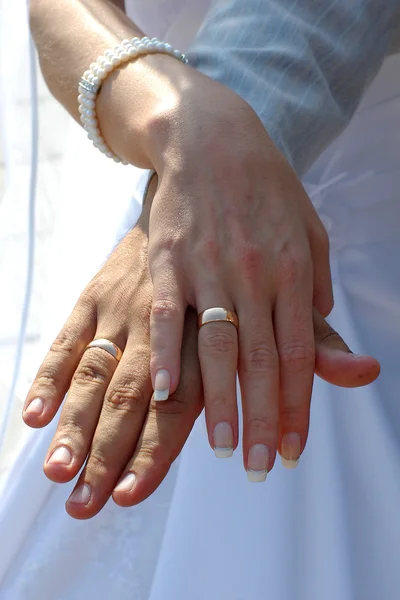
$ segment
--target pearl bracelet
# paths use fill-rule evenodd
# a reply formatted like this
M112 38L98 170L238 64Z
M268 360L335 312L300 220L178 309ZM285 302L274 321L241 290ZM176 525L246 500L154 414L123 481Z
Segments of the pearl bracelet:
M151 39L147 37L140 38L136 37L130 40L124 39L121 44L99 56L96 62L91 63L89 70L85 71L79 82L78 108L83 126L94 146L107 156L116 162L128 163L113 153L105 141L101 134L96 114L96 98L101 88L102 82L107 78L109 74L121 65L144 55L158 53L168 54L181 61L185 64L189 63L186 56L167 43L161 42L156 38Z

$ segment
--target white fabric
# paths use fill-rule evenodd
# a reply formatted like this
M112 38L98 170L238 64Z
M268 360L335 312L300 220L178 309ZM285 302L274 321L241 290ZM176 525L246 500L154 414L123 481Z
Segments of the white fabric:
M238 450L231 460L216 460L208 445L202 416L198 421L182 455L159 490L146 502L129 510L116 507L111 501L97 517L87 522L72 521L62 507L73 485L56 486L45 479L40 467L55 426L31 434L16 463L10 468L0 498L0 600L109 600L264 600L268 598L283 600L397 600L399 596L398 541L400 537L400 405L397 398L400 327L400 277L398 259L400 252L400 127L400 56L386 63L348 129L322 156L305 178L313 200L330 233L336 304L331 320L356 352L370 352L382 362L382 377L373 385L356 391L334 388L319 380L315 382L310 440L297 472L286 472L277 464L264 485L248 484ZM146 173L116 165L91 149L78 127L73 124L62 195L62 207L54 247L54 278L47 296L47 324L43 337L44 349L65 320L77 296L124 231L137 217ZM88 169L99 174L96 182L85 177ZM102 243L88 243L92 231ZM65 286L65 273L70 273L73 264L73 276ZM134 200L130 200L129 190L136 189Z

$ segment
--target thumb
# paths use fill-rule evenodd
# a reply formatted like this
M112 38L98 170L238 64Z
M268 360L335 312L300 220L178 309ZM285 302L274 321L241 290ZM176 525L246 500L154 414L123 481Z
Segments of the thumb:
M334 385L345 387L359 387L369 384L377 378L380 372L380 364L374 357L353 354L342 338L326 321L314 308L313 316L316 350L315 369L315 373L324 380Z

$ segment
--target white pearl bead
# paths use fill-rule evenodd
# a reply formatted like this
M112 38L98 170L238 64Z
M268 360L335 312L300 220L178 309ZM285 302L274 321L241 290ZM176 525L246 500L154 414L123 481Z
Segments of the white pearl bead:
M130 57L133 58L137 57L138 56L138 52L136 48L132 46L127 50Z
M114 67L113 63L110 61L105 61L104 65L103 66L104 70L109 73L109 72L113 71Z
M103 66L105 60L106 60L104 56L99 56L96 61L99 66Z
M109 58L114 54L113 50L109 49L104 52L104 56L108 58Z
M110 61L112 62L113 66L119 66L121 63L122 62L120 58L115 54L111 55L113 56L110 56Z
M90 74L91 76L91 72L90 70L86 70L83 75L83 78L86 79L87 79Z
M131 41L127 39L124 39L121 43L121 45L125 47L125 46L129 46L131 43Z
M180 59L181 57L182 56L180 51L178 50L174 50L173 54L175 58Z
M150 41L150 38L148 36L144 36L141 40L142 43L145 43Z
M150 53L152 53L156 51L156 44L154 42L150 42L146 44L147 50Z
M92 62L89 67L93 74L95 71L98 67L97 63L96 62Z
M156 50L161 53L164 53L165 51L165 47L164 43L160 42L159 41L156 45Z
M119 56L120 56L122 62L127 62L129 60L130 56L124 49L123 53L122 51Z
M152 42L156 42L157 43L159 41L158 38L154 37L152 38L151 39Z
M173 47L171 47L173 46L167 43L165 43L164 46L165 51L168 53L173 53L174 51Z
M146 52L146 48L145 44L141 43L140 43L138 44L137 44L136 48L139 54L145 54Z
M124 48L120 45L118 45L114 47L114 52L119 56L121 52L124 52Z
M94 109L95 107L95 102L92 100L86 99L88 98L83 98L81 104L87 107L87 108Z
M114 155L113 158L114 162L119 163L121 162L121 158L120 160L118 157Z
M134 45L138 44L139 42L140 44L140 38L136 37L135 37L131 39L131 43Z
M84 106L80 105L78 108L80 114L81 113L82 115L85 114L85 110L86 110Z
M99 85L101 82L100 78L96 76L93 76L92 81L93 84L95 85Z

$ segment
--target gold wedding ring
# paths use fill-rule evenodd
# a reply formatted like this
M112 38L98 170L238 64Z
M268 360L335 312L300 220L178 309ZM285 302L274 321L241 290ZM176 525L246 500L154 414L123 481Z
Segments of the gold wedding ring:
M110 341L106 339L95 339L86 346L85 350L92 348L100 348L104 350L110 354L119 362L122 356L122 351L117 345Z
M222 307L214 307L205 310L198 315L198 328L200 329L202 326L211 322L227 322L231 323L238 329L239 322L237 314L233 311Z

